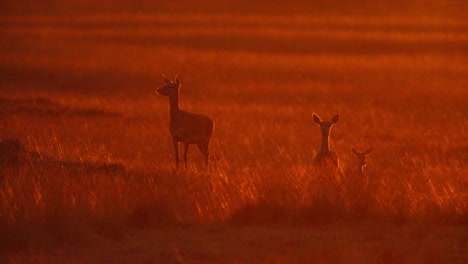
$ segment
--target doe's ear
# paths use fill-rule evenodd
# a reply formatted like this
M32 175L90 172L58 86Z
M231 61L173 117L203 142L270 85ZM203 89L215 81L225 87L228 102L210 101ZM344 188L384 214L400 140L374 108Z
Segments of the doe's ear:
M331 121L333 122L331 123L337 123L339 119L339 115L338 114L334 116Z
M367 155L371 153L373 149L371 148L364 152L365 155Z
M162 76L166 84L170 84L173 82L171 81L163 74Z
M178 76L175 76L175 80L178 87L182 86L181 85L180 81L179 80Z
M316 123L320 124L322 121L319 116L314 113L313 114L313 118L315 122Z
M351 148L353 153L357 155L358 154L357 150L353 147Z

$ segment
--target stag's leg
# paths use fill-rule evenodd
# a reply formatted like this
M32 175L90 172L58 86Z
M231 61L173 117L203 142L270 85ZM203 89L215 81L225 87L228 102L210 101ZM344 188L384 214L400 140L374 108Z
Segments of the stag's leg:
M204 154L205 158L205 164L207 167L208 163L208 159L209 157L208 148L209 142L201 142L197 144L198 147L203 154Z
M175 157L176 165L176 169L178 169L179 161L179 145L177 140L175 139L173 139L173 143L175 151Z
M184 154L185 169L187 170L187 155L189 147L189 143L185 143Z

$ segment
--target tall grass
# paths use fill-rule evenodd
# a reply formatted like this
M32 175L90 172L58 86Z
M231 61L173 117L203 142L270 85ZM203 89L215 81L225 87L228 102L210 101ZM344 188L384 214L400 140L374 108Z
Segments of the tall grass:
M377 221L404 223L410 221L435 222L466 225L467 221L467 170L466 112L467 82L465 25L457 21L432 23L428 17L413 28L412 19L409 31L389 18L370 31L356 16L350 20L300 17L294 20L295 34L287 26L289 20L270 18L267 25L257 25L261 20L232 16L226 23L236 25L228 31L207 27L221 18L173 16L124 17L130 26L129 31L99 26L113 21L76 17L70 20L40 17L40 27L26 20L3 20L0 63L2 74L0 140L18 139L22 146L19 150L1 149L0 228L2 246L23 248L54 240L71 242L86 241L96 233L104 236L119 237L134 228L150 228L170 225L223 222L239 224L266 223L299 223L312 224L332 222ZM182 81L181 108L209 115L216 123L211 150L211 165L204 169L201 155L194 147L190 151L189 170L176 171L168 127L168 102L154 93L155 88L162 83L161 73L171 76L178 74ZM366 189L358 179L318 173L312 165L313 158L319 147L320 132L312 120L312 111L325 117L340 113L340 120L332 130L332 145L347 170L352 165L351 146L373 147L366 173L371 182ZM434 23L442 27L428 33L420 28L432 28ZM167 27L177 22L183 24L174 31ZM69 23L83 23L88 27L65 25ZM194 27L187 25L200 20L204 22ZM153 31L141 22L157 26ZM245 28L245 23L256 26L252 29Z

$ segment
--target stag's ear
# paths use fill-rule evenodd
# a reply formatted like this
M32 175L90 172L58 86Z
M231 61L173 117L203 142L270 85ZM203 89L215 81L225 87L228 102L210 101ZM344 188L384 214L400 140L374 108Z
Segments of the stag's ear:
M333 122L331 123L337 123L339 119L339 115L338 114L334 116L331 121Z
M367 155L371 153L373 149L371 148L364 152L365 155Z
M181 86L178 76L175 76L175 80L178 87L180 87Z
M162 76L166 84L170 84L173 82L170 80L163 74Z
M352 152L357 155L358 154L357 150L353 147L352 148Z
M322 121L319 116L314 113L313 114L313 118L316 123L320 124Z

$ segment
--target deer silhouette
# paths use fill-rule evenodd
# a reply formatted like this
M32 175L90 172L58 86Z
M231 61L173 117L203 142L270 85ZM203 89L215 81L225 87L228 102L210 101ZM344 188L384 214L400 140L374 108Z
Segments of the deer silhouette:
M175 78L175 83L164 76L165 85L157 89L158 94L169 97L170 109L170 120L169 127L175 151L176 168L179 168L179 142L184 143L184 157L185 167L187 170L187 155L190 144L196 144L205 157L205 165L208 165L209 155L208 149L214 127L213 121L208 117L204 115L192 113L179 109L179 92L181 84L177 75Z
M339 166L338 157L336 153L330 149L330 132L331 128L334 124L338 122L339 116L338 114L333 117L330 121L322 121L320 117L317 114L313 113L313 118L315 123L319 124L322 136L320 149L315 158L314 163L320 166L328 166L338 168Z
M370 154L372 152L372 148L369 149L363 152L360 152L355 149L357 148L352 147L352 151L354 154L356 158L356 162L355 167L353 173L356 175L363 175L363 169L366 164L366 156Z
M369 149L363 152L358 151L353 147L351 148L355 158L354 161L354 166L349 167L347 171L346 178L346 191L348 196L346 200L354 206L355 210L361 211L362 210L367 210L369 204L372 200L373 187L368 176L364 174L363 169L366 164L366 156L372 152L372 148Z
M357 151L355 147L352 147L352 151L356 159L355 160L354 167L349 169L348 177L353 181L357 183L359 183L365 188L367 188L369 184L369 178L364 173L364 167L366 164L366 156L370 154L372 151L372 147L367 150L363 152Z

